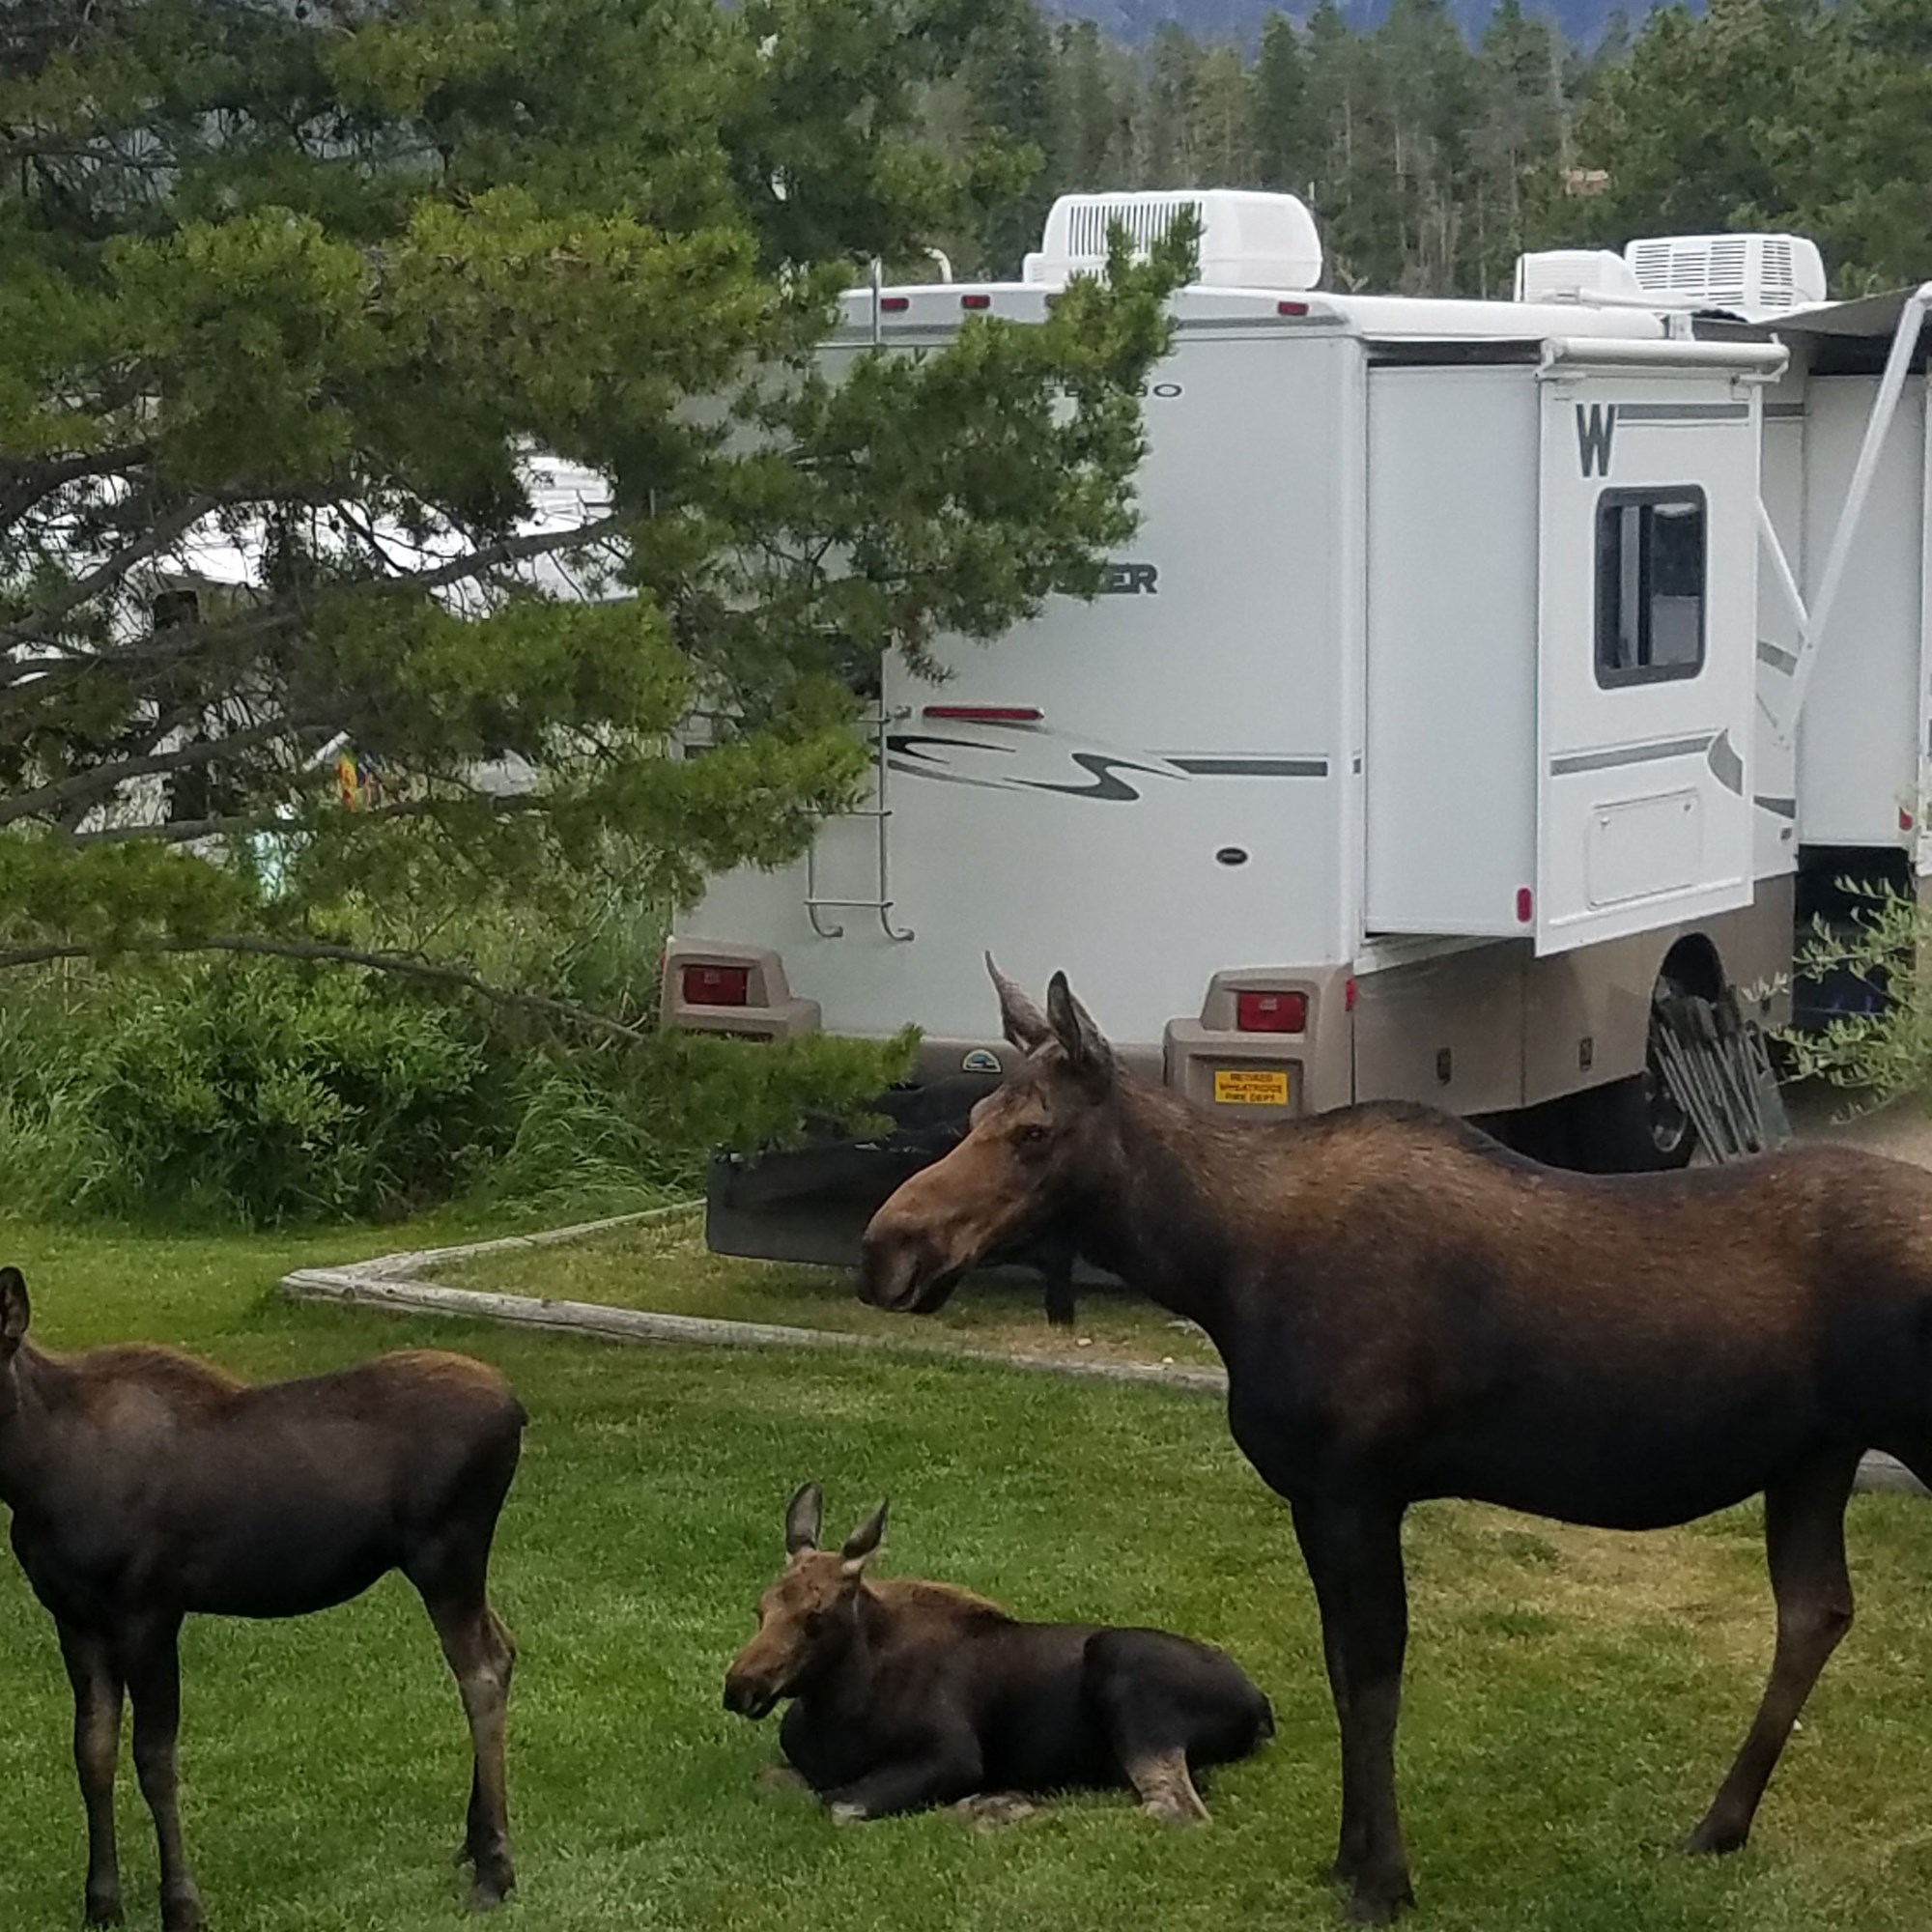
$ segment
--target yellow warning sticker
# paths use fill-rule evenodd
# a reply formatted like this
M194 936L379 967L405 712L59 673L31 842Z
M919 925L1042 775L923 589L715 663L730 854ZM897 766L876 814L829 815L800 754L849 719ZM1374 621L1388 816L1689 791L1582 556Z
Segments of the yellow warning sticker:
M1216 1068L1214 1075L1214 1098L1217 1103L1284 1106L1290 1103L1290 1075L1284 1068Z

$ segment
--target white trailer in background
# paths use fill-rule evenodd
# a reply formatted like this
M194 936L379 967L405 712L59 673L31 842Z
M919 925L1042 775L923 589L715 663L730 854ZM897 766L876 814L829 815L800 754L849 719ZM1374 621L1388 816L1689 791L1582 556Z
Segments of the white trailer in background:
M1202 280L1175 297L1176 344L1148 385L1140 531L1092 604L1065 598L990 646L958 643L937 687L888 662L875 691L876 789L865 811L829 825L798 867L721 878L667 950L666 1023L762 1037L923 1030L919 1091L894 1099L904 1120L952 1117L1009 1062L981 961L988 950L1024 984L1063 968L1125 1055L1205 1102L1280 1118L1375 1097L1411 1097L1485 1117L1557 1116L1587 1165L1666 1165L1689 1157L1690 1133L1655 1076L1652 1008L1659 990L1761 986L1791 968L1796 919L1846 864L1903 882L1932 864L1917 808L1928 737L1926 408L1919 296L1828 305L1816 248L1793 237L1681 238L1524 258L1511 302L1383 298L1321 292L1315 224L1293 197L1209 191L1065 198L1021 282L857 291L827 359L931 348L977 315L1034 322L1071 274L1098 268L1110 220L1147 240L1184 203L1202 219ZM713 1244L805 1258L843 1253L856 1216L946 1135L721 1164L713 1182Z

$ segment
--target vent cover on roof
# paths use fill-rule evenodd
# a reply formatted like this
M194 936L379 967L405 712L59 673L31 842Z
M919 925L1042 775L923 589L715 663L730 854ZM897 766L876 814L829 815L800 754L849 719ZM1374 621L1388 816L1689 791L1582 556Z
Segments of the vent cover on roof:
M1609 250L1573 249L1529 252L1518 256L1513 298L1519 302L1608 299L1643 300L1644 291L1624 258Z
M1645 294L1675 298L1757 319L1823 302L1827 296L1825 271L1817 245L1805 238L1782 234L1731 234L1711 236L1648 238L1631 242L1624 254Z
M1071 194L1059 197L1049 212L1040 250L1027 256L1023 273L1027 282L1060 282L1076 272L1096 272L1105 266L1109 229L1118 223L1142 250L1165 234L1179 210L1193 210L1200 222L1198 283L1209 287L1298 291L1314 288L1320 278L1322 256L1318 231L1307 208L1295 196L1246 190L1200 189Z

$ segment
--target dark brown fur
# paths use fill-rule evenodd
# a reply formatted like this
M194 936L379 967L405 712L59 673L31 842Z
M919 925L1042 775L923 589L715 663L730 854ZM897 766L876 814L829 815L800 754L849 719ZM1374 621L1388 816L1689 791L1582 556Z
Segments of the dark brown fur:
M492 1906L513 1888L503 1768L503 1720L514 1650L486 1598L486 1572L497 1520L519 1459L525 1412L497 1373L467 1357L429 1351L396 1353L331 1375L255 1387L173 1350L128 1344L60 1358L25 1341L30 1305L19 1271L0 1267L0 1497L13 1511L12 1543L36 1594L54 1618L75 1698L74 1754L89 1822L88 1921L117 1923L122 1912L112 1802L125 1696L132 1700L135 1767L157 1830L166 1932L189 1932L203 1921L200 1898L183 1851L177 1806L178 1633L188 1613L293 1617L354 1598L389 1570L401 1569L422 1595L461 1690L472 1736L474 1769L464 1854L476 1869L472 1902Z
M780 1738L787 1761L841 1822L980 1799L1081 1787L1132 1786L1151 1814L1179 1824L1207 1818L1191 1772L1248 1754L1273 1730L1267 1701L1228 1658L1208 1646L1165 1632L1024 1622L972 1591L920 1579L868 1580L864 1574L883 1533L884 1506L837 1552L818 1549L818 1486L806 1485L786 1511L786 1567L759 1602L759 1630L726 1672L724 1705L756 1720L789 1697Z
M1031 1056L951 1156L906 1182L869 1226L860 1293L870 1302L912 1311L937 1307L981 1247L1044 1224L1064 1225L1087 1254L1209 1333L1228 1367L1232 1432L1259 1473L1289 1501L1317 1594L1344 1752L1338 1870L1357 1918L1385 1920L1412 1898L1396 1804L1393 1749L1406 1626L1399 1524L1410 1501L1454 1494L1583 1523L1634 1529L1677 1524L1763 1492L1778 1630L1772 1676L1754 1725L1689 1846L1714 1852L1742 1845L1795 1717L1852 1617L1841 1521L1861 1452L1880 1447L1932 1481L1932 1175L1874 1155L1820 1146L1677 1175L1582 1177L1539 1167L1450 1117L1420 1108L1375 1104L1275 1126L1233 1123L1119 1069L1097 1029L1056 975L1046 1013L999 980L1009 1036Z

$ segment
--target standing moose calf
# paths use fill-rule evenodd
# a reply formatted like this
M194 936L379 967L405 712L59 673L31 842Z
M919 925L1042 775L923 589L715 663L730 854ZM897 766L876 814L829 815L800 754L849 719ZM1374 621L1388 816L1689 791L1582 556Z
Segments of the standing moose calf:
M392 1569L401 1569L421 1595L461 1690L472 1738L474 1768L463 1856L475 1867L471 1903L492 1907L513 1889L504 1774L504 1720L514 1649L486 1598L486 1574L496 1524L518 1463L526 1414L502 1378L481 1363L442 1352L404 1352L309 1379L248 1388L210 1365L162 1348L129 1345L58 1358L28 1343L29 1296L19 1270L0 1267L0 1497L13 1511L12 1543L36 1594L54 1618L75 1702L74 1754L88 1820L87 1920L103 1925L121 1919L113 1794L125 1694L132 1698L134 1764L156 1827L165 1932L194 1932L204 1914L184 1852L177 1808L178 1631L189 1612L281 1619L353 1599Z
M1777 1629L1771 1676L1753 1725L1688 1848L1716 1853L1741 1847L1795 1719L1852 1617L1842 1520L1862 1451L1883 1448L1932 1483L1932 1175L1871 1154L1819 1146L1677 1175L1565 1175L1510 1152L1452 1117L1412 1106L1370 1105L1276 1124L1232 1122L1123 1069L1060 974L1043 1011L994 970L1007 1037L1029 1055L950 1155L907 1180L872 1218L859 1290L875 1306L930 1312L986 1250L1054 1225L1131 1286L1206 1328L1227 1366L1231 1432L1262 1477L1287 1499L1315 1590L1343 1751L1338 1875L1356 1919L1380 1923L1412 1900L1395 1794L1394 1745L1407 1624L1400 1523L1411 1501L1458 1495L1576 1522L1633 1530L1677 1524L1762 1492Z
M786 1566L759 1603L759 1630L726 1673L724 1706L755 1720L790 1697L780 1737L787 1761L841 1823L981 1799L995 1817L1021 1793L1129 1785L1151 1816L1181 1825L1207 1819L1192 1772L1247 1755L1273 1732L1267 1699L1222 1652L1161 1631L1020 1621L981 1597L947 1584L908 1578L868 1581L864 1574L884 1533L884 1505L837 1551L819 1550L821 1504L817 1484L808 1484L793 1496L785 1520Z

